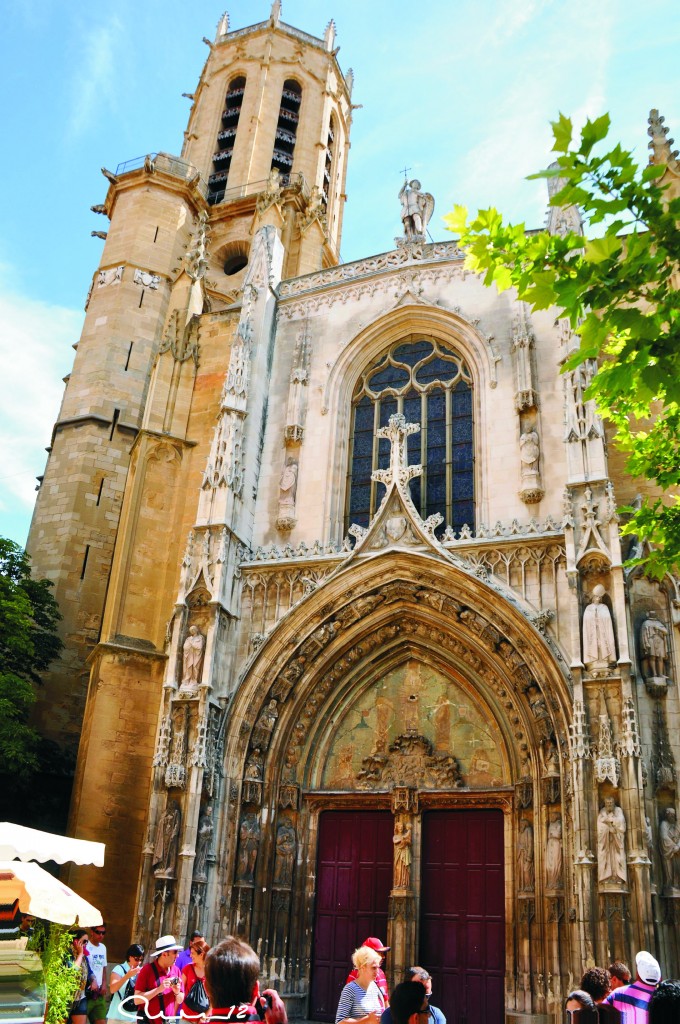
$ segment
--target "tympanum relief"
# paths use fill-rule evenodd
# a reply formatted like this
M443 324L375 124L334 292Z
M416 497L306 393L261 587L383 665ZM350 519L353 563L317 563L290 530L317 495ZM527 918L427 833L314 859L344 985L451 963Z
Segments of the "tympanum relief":
M364 783L400 784L397 774L405 772L415 776L400 783L429 787L437 777L442 788L470 787L485 788L505 784L506 772L501 752L501 739L495 726L461 686L435 668L415 660L410 660L391 671L362 694L346 711L337 724L322 776L322 787L333 789L353 788Z

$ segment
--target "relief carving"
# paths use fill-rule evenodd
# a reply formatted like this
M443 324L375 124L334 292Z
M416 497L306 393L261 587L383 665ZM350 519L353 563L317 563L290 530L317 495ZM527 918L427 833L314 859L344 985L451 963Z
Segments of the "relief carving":
M169 788L184 788L186 777L186 771L187 707L180 705L173 708L171 713L172 743L165 775L165 785Z
M463 787L464 783L456 758L450 755L433 753L433 744L423 736L401 735L390 745L388 753L372 755L362 760L362 768L355 778L360 789L398 786L403 787L449 789Z
M256 722L253 730L251 743L253 748L264 752L268 749L272 733L279 715L277 701L273 698L262 712Z
M243 802L260 807L262 800L263 776L263 759L260 750L256 748L252 752L248 758L245 765L242 795Z

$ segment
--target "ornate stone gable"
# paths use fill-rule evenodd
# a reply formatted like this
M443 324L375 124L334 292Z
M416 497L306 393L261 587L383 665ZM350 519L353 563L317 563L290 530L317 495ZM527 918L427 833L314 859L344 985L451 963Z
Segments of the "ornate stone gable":
M386 493L368 529L355 525L350 526L350 534L356 538L357 543L353 551L337 570L340 571L363 555L396 547L422 547L427 548L446 560L458 560L448 552L438 540L434 532L443 520L439 513L429 516L425 521L421 518L409 494L408 485L410 480L422 474L422 465L408 465L406 442L408 436L421 430L419 424L407 423L402 413L390 416L389 425L379 429L376 436L389 439L391 447L389 468L376 470L372 474L372 479L385 485Z

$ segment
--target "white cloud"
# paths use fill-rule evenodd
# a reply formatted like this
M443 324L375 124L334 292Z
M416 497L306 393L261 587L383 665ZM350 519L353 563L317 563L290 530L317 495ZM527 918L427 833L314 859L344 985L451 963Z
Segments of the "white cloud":
M124 39L124 32L122 24L116 15L112 15L106 24L94 27L86 32L81 42L76 44L80 55L80 62L75 68L72 84L73 97L67 131L72 138L80 136L88 130L96 115L100 115L103 106L111 105L115 98L115 90L117 78L116 48Z
M2 368L2 415L0 419L0 533L24 542L35 498L36 476L43 473L46 460L45 447L49 444L53 425L58 415L64 385L61 378L70 371L74 355L71 345L78 340L83 320L83 312L32 300L4 286L0 292L0 364ZM7 268L3 267L3 277L8 278Z

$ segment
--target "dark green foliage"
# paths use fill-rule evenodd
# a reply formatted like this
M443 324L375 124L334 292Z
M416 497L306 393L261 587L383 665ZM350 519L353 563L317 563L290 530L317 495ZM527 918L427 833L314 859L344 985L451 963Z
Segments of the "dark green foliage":
M36 698L35 686L40 682L40 675L60 652L63 645L55 630L60 617L56 603L51 593L51 582L44 580L36 580L31 577L28 556L19 546L4 538L0 538L0 761L4 777L25 778L33 774L40 766L38 734L28 724L29 713Z

